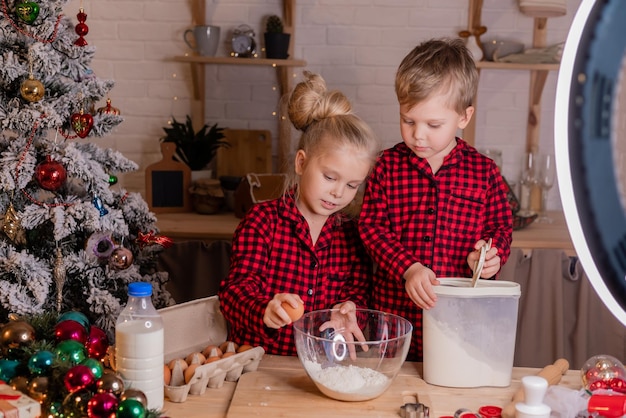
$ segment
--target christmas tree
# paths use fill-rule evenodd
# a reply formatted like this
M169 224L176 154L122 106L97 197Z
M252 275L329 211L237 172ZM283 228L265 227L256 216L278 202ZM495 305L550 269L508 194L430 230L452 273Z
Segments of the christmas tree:
M172 304L173 300L164 287L168 274L156 270L157 255L168 243L168 238L157 235L156 220L140 194L127 192L117 184L117 175L137 169L137 165L116 151L98 146L98 138L108 135L123 119L108 98L114 84L112 80L99 79L89 67L97 49L87 43L87 16L81 8L75 19L64 15L65 0L37 1L1 0L0 26L0 323L5 322L9 314L20 316L49 312L80 311L112 339L117 316L126 301L127 284L136 281L152 282L154 304L158 308Z

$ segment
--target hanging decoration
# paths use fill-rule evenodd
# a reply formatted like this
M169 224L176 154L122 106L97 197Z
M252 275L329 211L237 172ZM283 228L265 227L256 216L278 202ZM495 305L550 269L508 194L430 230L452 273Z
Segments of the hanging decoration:
M26 239L25 232L20 222L20 218L18 213L11 202L9 205L3 219L2 224L2 231L13 243L18 245L22 245L26 244Z
M133 263L134 258L132 252L128 249L123 246L119 246L114 250L109 259L109 265L113 268L117 270L124 270L130 267Z
M89 29L85 22L87 18L87 14L85 13L83 8L81 7L78 14L76 15L79 22L75 27L75 32L80 36L74 43L74 45L82 47L88 45L87 41L83 37L89 33Z
M164 248L170 248L173 244L173 240L168 237L155 234L154 231L151 231L147 233L138 232L138 237L136 238L136 242L140 249L142 249L149 245L160 245Z
M95 196L92 200L93 205L99 210L100 216L104 216L108 214L108 210L104 207L104 205L102 201L99 196Z
M64 185L67 178L67 174L65 168L60 162L53 160L51 156L48 155L43 162L39 163L35 168L35 172L34 176L39 185L45 190L54 191L58 190Z
M84 138L88 136L92 128L94 123L92 115L88 113L84 113L84 109L81 107L80 111L71 115L71 125L73 129L80 138Z
M34 78L32 66L32 57L29 49L28 57L29 63L29 75L27 79L23 81L20 87L20 93L23 98L29 102L38 102L43 98L45 94L45 90L44 86L42 82Z
M16 9L16 14L18 19L28 24L32 24L37 18L39 14L39 5L34 2L22 2L17 4Z
M53 271L53 275L56 287L56 298L57 312L61 312L63 297L63 289L66 279L66 269L64 263L63 256L61 248L57 246L55 256Z
M118 177L114 175L109 175L109 177L108 181L109 185L113 185L117 184L118 180Z
M117 108L112 106L110 98L107 98L105 106L98 108L97 113L100 114L120 115L120 110Z
M106 232L94 232L88 239L86 245L86 253L90 256L95 256L99 260L103 261L108 259L111 255L116 246L111 238L110 234Z

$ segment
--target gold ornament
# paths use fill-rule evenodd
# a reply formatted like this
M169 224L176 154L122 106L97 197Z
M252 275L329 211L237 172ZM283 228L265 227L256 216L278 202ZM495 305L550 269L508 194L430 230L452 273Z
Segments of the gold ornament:
M12 242L18 245L22 245L26 244L26 239L25 232L20 223L20 218L17 212L14 208L12 203L10 203L4 216L2 223L2 230Z
M53 271L53 275L55 282L57 295L56 293L57 312L61 312L62 304L63 289L66 278L66 269L64 265L64 262L62 253L61 248L57 247L56 252Z
M106 102L106 106L98 108L97 113L102 114L120 115L120 110L117 108L112 106L111 103L111 99L107 98Z
M30 102L38 102L44 97L45 91L44 85L38 80L34 79L32 73L21 85L20 90L21 96L26 100Z

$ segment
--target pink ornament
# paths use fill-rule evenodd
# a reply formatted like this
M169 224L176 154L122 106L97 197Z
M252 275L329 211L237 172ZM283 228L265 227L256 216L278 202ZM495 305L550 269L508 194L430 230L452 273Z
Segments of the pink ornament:
M87 331L83 325L76 321L72 320L65 320L56 324L54 329L54 333L55 337L58 342L70 339L80 342L81 344L85 344L87 341Z
M92 372L90 368L86 365L78 364L69 369L64 378L64 383L66 388L70 393L78 390L85 389L93 385L96 381L95 377Z
M86 347L88 352L89 357L96 359L101 360L106 356L109 345L109 341L107 336L105 332L101 329L95 326L91 326L89 335L87 339Z
M96 393L88 402L88 418L108 418L115 417L119 402L118 398L113 394L109 392L104 392L100 393Z

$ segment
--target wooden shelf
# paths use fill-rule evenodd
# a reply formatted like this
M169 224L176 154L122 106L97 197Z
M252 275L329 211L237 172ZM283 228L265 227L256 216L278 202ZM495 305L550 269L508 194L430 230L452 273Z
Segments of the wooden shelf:
M510 70L521 70L554 71L558 71L559 67L559 64L543 64L521 63L494 62L488 61L481 61L476 63L476 67L479 69Z
M193 97L191 117L195 126L203 126L205 122L205 104L206 94L205 65L243 65L266 66L275 68L281 97L290 92L292 76L289 72L292 67L303 67L307 65L306 61L298 59L242 58L228 56L216 57L202 56L189 54L189 55L171 57L170 61L189 63L192 69L193 89ZM278 117L278 156L277 171L281 172L286 169L291 145L291 126L287 117ZM295 12L296 0L282 0L282 15L284 26L284 32L292 34L288 54L293 57L293 46L295 42ZM206 23L204 19L206 8L205 0L192 0L192 4L194 20L193 24L202 25ZM286 114L286 103L279 101L281 115Z
M547 77L549 72L559 70L559 64L508 63L500 62L481 61L476 63L479 72L483 70L525 70L530 72L529 91L526 137L526 152L537 152L539 148L539 133L541 98ZM541 48L546 47L547 25L547 17L535 17L533 24L533 48ZM483 0L469 0L468 27L470 31L480 26ZM464 139L471 145L475 145L476 116L474 116L463 132ZM478 112L477 98L474 105Z
M176 56L171 59L174 61L181 62L206 64L229 65L252 65L278 67L303 67L307 65L306 61L297 59L277 59L255 58L221 57L214 57L191 55L187 55L183 56Z

